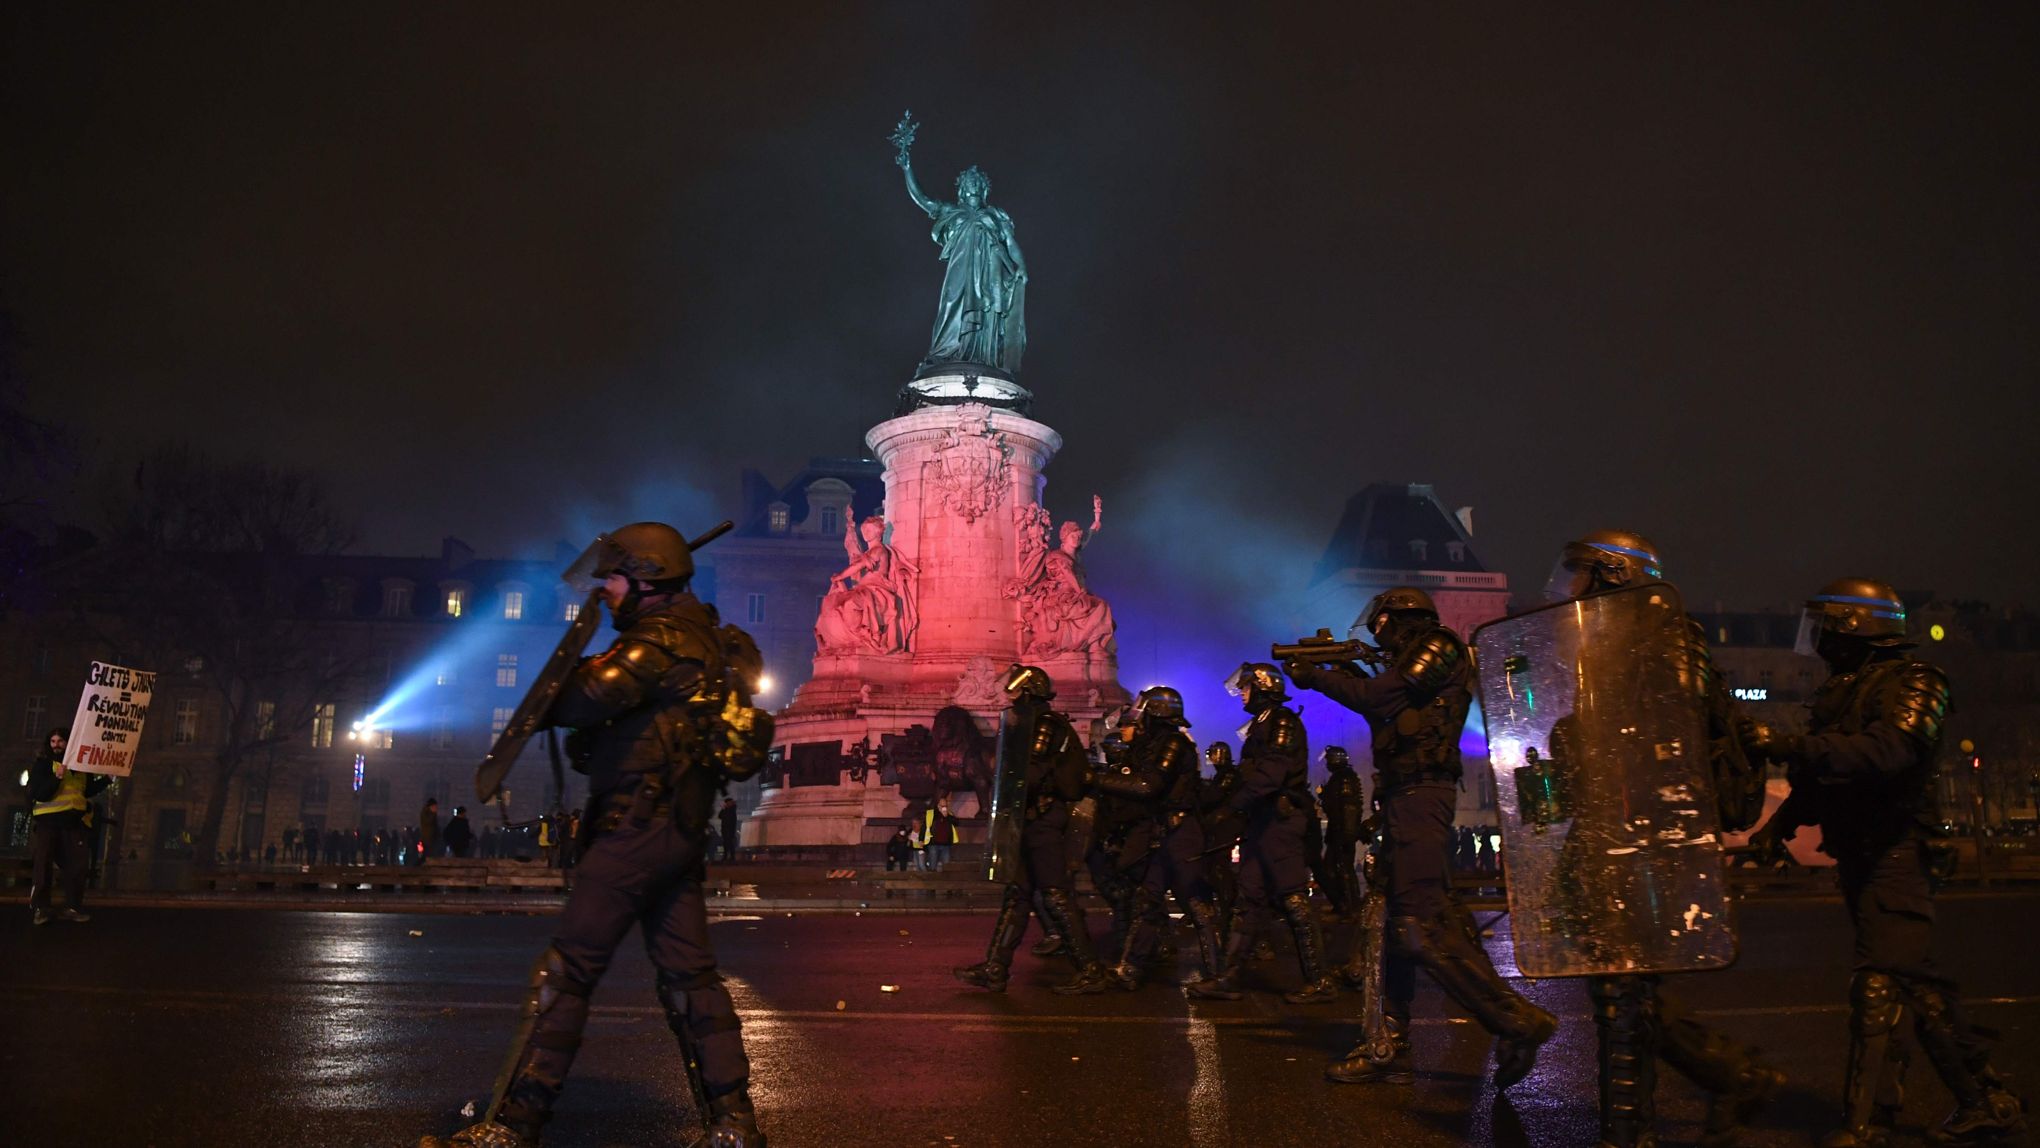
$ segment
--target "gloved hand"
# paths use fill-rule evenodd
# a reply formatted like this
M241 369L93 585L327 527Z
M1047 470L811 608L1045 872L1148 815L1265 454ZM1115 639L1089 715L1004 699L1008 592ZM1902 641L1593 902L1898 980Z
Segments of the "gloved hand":
M1788 733L1766 723L1744 718L1738 725L1746 750L1753 756L1789 767L1804 761L1804 740L1801 735Z
M1779 821L1774 816L1749 834L1745 847L1750 857L1760 866L1773 867L1783 863L1790 863L1792 859L1786 844L1792 833L1797 831L1796 825L1789 831L1782 831Z

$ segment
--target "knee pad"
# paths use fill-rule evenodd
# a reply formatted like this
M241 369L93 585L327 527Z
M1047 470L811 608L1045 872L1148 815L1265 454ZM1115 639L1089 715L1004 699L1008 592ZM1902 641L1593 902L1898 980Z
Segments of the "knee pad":
M1386 937L1388 953L1395 956L1413 959L1422 956L1428 947L1423 922L1416 917L1395 917L1388 920Z
M1851 1023L1853 1031L1860 1035L1869 1036L1887 1033L1897 1026L1902 1009L1898 980L1889 974L1873 970L1859 971L1852 977L1850 992L1852 1011Z
M531 987L535 1013L549 1012L562 995L586 998L592 991L593 985L583 982L569 970L565 957L556 946L549 945L540 955L531 971Z

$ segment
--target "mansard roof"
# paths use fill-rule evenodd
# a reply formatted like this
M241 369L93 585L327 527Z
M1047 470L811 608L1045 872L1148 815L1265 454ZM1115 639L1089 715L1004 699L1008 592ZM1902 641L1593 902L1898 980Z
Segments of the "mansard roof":
M775 501L789 506L789 521L799 523L808 517L808 488L818 480L832 478L848 484L852 491L851 509L854 516L867 516L881 511L885 495L882 465L875 460L863 458L815 457L785 485L776 486L759 471L746 468L742 477L742 504L735 535L762 537L773 535L769 519L769 508Z
M1471 546L1470 533L1427 484L1376 482L1352 496L1314 573L1313 584L1346 569L1486 572Z

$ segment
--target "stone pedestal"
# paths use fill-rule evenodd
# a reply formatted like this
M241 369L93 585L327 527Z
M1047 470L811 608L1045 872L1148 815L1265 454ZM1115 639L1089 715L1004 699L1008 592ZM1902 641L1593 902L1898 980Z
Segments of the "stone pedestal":
M956 703L970 710L984 733L994 733L1003 700L986 680L1021 658L1021 609L1009 592L1021 558L1022 530L1037 529L1044 468L1063 444L1054 429L1009 410L976 402L922 407L876 425L866 435L867 446L884 466L886 542L913 567L919 617L904 652L818 652L812 677L777 716L776 744L782 748L832 742L846 750L864 740L878 748L882 735L930 724L937 710ZM845 772L836 783L769 790L743 829L745 846L850 845L883 841L896 821L907 802L873 775L853 784ZM1084 731L1091 719L1129 700L1116 678L1116 657L1108 647L1034 658L1056 683L1057 702Z

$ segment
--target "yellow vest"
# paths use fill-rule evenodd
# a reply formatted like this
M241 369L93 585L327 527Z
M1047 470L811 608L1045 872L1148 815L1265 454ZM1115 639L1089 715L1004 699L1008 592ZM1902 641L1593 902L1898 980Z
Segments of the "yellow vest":
M88 807L85 792L88 776L76 770L71 770L60 779L58 791L51 800L35 803L31 814L37 816L72 811L84 812Z

